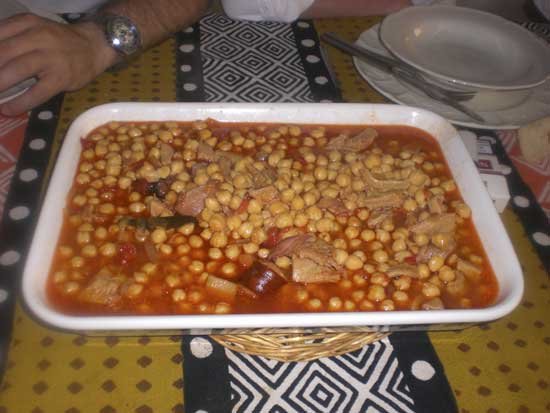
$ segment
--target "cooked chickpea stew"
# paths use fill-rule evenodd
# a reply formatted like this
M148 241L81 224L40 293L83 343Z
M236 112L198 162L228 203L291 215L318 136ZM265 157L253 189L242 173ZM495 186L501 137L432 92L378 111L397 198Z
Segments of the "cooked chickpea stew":
M488 307L496 298L498 286L470 218L470 208L463 202L436 141L422 130L401 126L339 126L220 123L208 120L192 122L144 123L110 123L98 128L83 139L79 164L67 202L62 228L48 282L48 294L53 304L63 312L74 314L199 314L421 310Z

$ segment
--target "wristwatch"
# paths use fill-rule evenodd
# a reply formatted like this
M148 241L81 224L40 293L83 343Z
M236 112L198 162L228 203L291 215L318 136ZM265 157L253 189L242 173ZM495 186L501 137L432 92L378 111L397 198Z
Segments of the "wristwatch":
M128 57L140 50L142 45L140 32L137 26L132 20L125 16L110 14L97 14L92 17L91 21L100 26L109 45L123 57Z

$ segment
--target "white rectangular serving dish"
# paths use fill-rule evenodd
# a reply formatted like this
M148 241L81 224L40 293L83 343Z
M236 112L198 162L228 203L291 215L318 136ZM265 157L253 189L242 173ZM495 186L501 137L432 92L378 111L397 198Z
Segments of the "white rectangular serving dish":
M265 104L227 103L115 103L92 108L78 117L67 132L44 202L24 270L22 292L27 305L38 318L54 327L85 332L128 332L132 330L154 333L165 331L205 332L221 329L225 332L235 329L247 331L257 328L313 328L326 327L344 329L378 330L417 329L458 329L476 323L492 321L508 314L518 305L523 294L523 276L514 249L476 168L455 128L443 118L425 110L402 106L373 104L289 104L271 103ZM381 125L406 125L424 130L438 141L464 199L471 207L475 226L498 280L499 293L495 305L482 309L376 312L276 314L137 316L77 316L62 314L51 306L46 295L46 282L63 219L63 212L79 159L82 138L95 128L111 121L188 121L210 118L223 122L262 122L304 124Z

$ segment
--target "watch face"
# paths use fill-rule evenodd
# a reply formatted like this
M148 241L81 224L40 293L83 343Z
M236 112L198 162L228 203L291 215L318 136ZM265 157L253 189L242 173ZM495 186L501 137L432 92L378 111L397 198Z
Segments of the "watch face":
M117 50L127 55L129 55L137 51L140 46L140 36L136 26L128 18L121 16L110 16L106 22L106 33L108 36L112 46Z

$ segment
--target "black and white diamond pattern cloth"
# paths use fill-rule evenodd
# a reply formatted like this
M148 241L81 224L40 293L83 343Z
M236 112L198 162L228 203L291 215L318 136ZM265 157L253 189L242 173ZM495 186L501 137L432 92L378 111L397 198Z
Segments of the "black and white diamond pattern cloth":
M301 413L305 412L356 413L393 413L456 412L457 408L440 363L425 333L394 333L389 338L367 345L360 349L343 355L306 362L283 362L233 351L225 348L206 336L185 336L182 342L185 409L187 413L210 413L225 412L240 413L269 412Z
M210 14L201 20L200 31L200 38L205 94L206 101L238 102L313 102L314 98L308 85L308 80L296 48L294 35L290 25L271 22L262 22L252 23L234 20L220 14Z
M233 412L252 412L256 411L277 412L399 412L414 413L413 401L390 343L384 340L365 347L356 352L333 358L324 358L311 362L285 363L264 358L228 351L229 371L231 378L231 399L234 404Z

